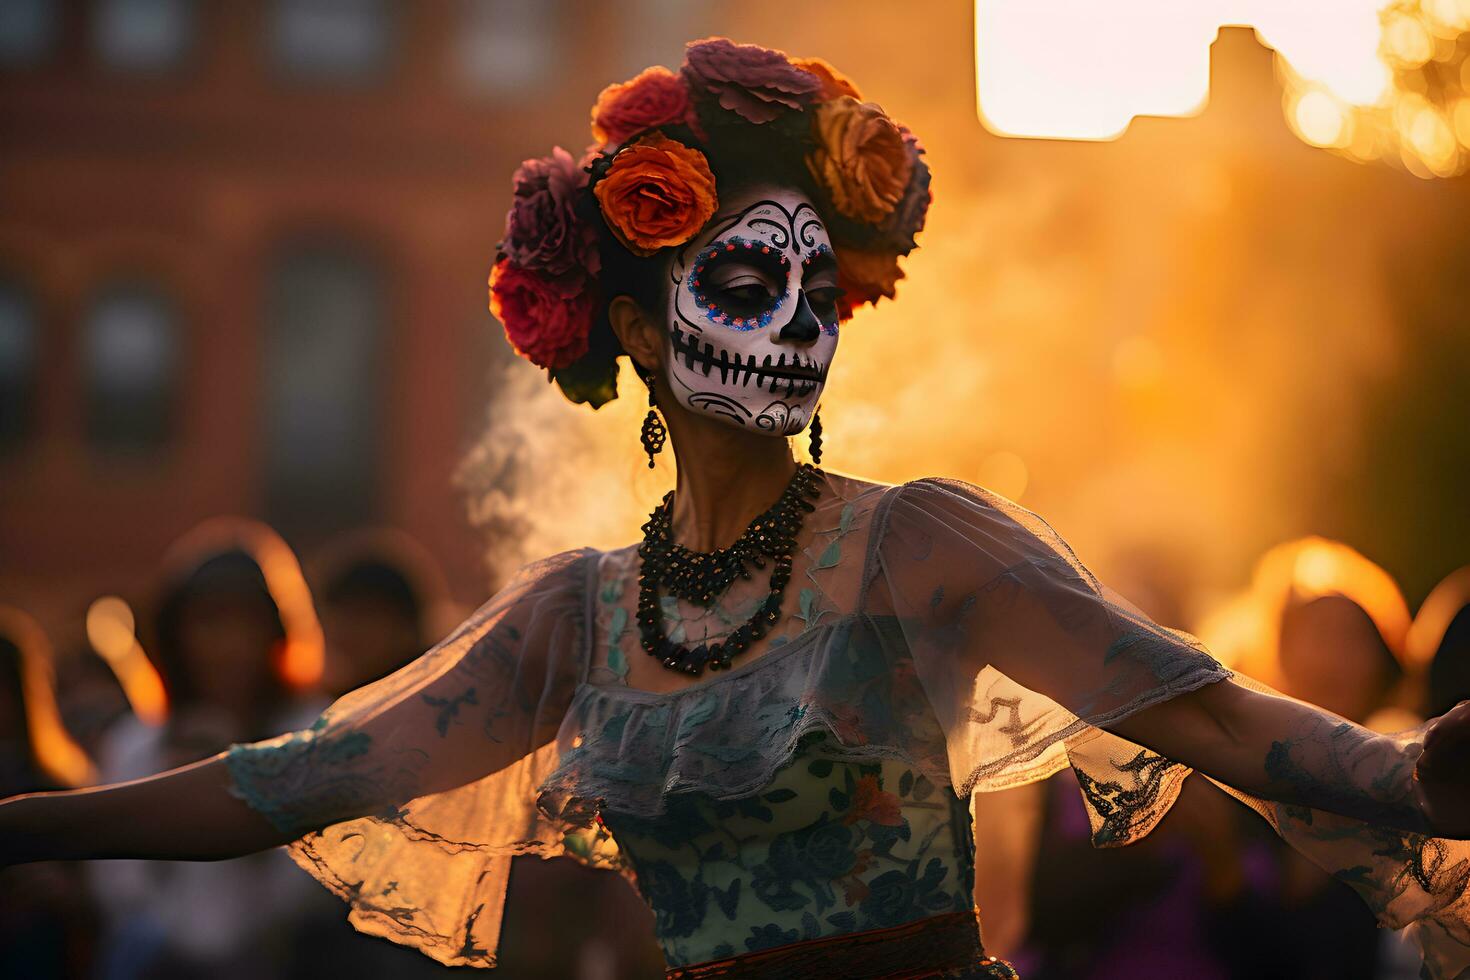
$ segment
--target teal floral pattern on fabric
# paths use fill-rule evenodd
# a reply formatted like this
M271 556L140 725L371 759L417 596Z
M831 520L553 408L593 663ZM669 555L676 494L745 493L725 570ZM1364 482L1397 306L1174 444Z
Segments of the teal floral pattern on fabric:
M805 738L790 763L759 794L727 801L697 793L670 795L664 813L652 819L605 809L601 815L635 873L640 891L654 913L656 933L671 966L686 965L844 933L891 927L936 914L973 909L973 853L968 806L945 787L895 760L837 761L823 756L827 737L817 732Z

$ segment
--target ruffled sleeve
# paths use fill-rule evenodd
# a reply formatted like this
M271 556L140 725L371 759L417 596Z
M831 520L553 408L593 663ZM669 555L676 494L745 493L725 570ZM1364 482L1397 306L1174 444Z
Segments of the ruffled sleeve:
M303 835L289 847L294 860L350 905L349 919L358 930L415 947L445 965L494 966L510 858L519 853L569 854L594 863L604 851L591 841L568 839L568 829L552 825L535 809L536 788L556 764L555 736L586 668L587 577L591 552L571 552L528 566L453 633L402 670L339 698L310 728L263 742L231 746L226 757L234 792L285 832Z
M1125 845L1148 833L1169 810L1189 769L1104 730L1144 708L1232 676L1189 634L1159 626L1096 579L1045 521L1003 497L957 481L921 480L893 490L879 509L865 593L865 607L899 622L916 671L945 735L953 784L960 795L1032 782L1070 765L1079 778L1097 846ZM1470 845L1392 830L1311 809L1278 804L1221 786L1264 816L1288 843L1361 894L1385 926L1404 929L1419 944L1430 980L1449 980L1470 966ZM1418 733L1407 733L1400 740L1409 751ZM1236 679L1245 686L1267 690L1246 678Z
M1068 744L1079 750L1106 736L1098 730L1148 706L1231 676L1192 636L1157 625L1106 590L1044 521L1006 499L958 481L922 480L895 489L880 516L872 583L866 588L868 608L890 605L947 739L953 784L958 792L1003 788L1047 776L1066 765ZM1134 774L1139 789L1166 781L1146 754L1117 774L1093 770L1097 777ZM1124 826L1109 826L1099 843L1126 843L1133 835ZM1101 757L1116 754L1117 744L1096 750ZM1136 813L1128 819L1153 823Z

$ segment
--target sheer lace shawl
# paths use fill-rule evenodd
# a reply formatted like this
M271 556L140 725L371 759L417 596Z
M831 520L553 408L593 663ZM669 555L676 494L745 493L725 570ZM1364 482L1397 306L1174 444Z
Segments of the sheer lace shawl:
M447 964L493 966L510 855L568 855L628 872L595 814L604 807L646 815L662 812L672 794L696 792L731 800L758 790L810 734L827 754L897 758L961 795L1038 780L1069 765L1078 773L1097 846L1126 845L1150 831L1171 805L1189 770L1103 730L1140 709L1231 676L1190 635L1158 626L1100 584L1044 521L1006 499L956 481L924 480L893 488L838 477L809 524L815 534L792 580L805 592L762 649L747 651L737 668L664 695L587 679L616 674L620 657L639 656L627 613L602 600L608 574L629 561L627 552L573 552L531 566L454 634L401 672L342 698L310 730L230 751L230 766L241 795L285 829L309 832L291 848L296 860L350 903L357 928L410 945ZM1283 808L1235 793L1273 822L1285 839L1362 892L1387 925L1413 924L1435 980L1454 976L1467 939L1464 845L1392 833L1308 810Z
M510 860L517 854L568 855L593 864L617 866L617 855L606 835L554 824L535 809L536 789L556 764L554 738L585 670L586 579L592 552L569 552L528 566L452 634L402 670L339 698L310 728L264 742L232 746L226 758L236 793L285 832L305 834L289 847L295 861L350 905L349 919L358 930L416 947L445 965L494 966Z

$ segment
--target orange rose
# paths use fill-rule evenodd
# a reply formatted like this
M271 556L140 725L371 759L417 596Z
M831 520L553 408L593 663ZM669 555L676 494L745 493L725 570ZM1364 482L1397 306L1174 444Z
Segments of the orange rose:
M861 96L855 85L847 77L821 58L790 59L795 66L816 76L821 81L821 88L818 93L818 101L827 101L846 96L861 100Z
M892 212L902 197L911 176L913 161L897 125L875 104L860 102L849 95L818 104L812 112L816 147L808 154L807 165L813 176L827 192L835 208L845 216L867 224L878 224Z
M855 308L866 303L875 303L881 298L894 298L896 294L896 282L904 277L897 255L891 252L868 252L845 247L835 249L838 268L838 285L846 292L839 302L839 313L842 320L850 318Z
M606 175L593 189L607 224L626 248L638 255L649 256L664 247L682 245L692 238L714 214L717 204L715 179L702 153L656 132L617 152Z

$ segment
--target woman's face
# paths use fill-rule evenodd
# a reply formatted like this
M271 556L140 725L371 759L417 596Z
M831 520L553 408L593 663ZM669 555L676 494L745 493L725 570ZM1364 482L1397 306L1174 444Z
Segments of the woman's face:
M804 194L790 188L757 187L733 196L699 236L675 252L670 266L665 367L667 383L682 406L737 427L780 437L801 432L816 410L838 341L837 272L829 235L819 214Z

